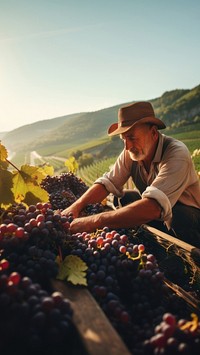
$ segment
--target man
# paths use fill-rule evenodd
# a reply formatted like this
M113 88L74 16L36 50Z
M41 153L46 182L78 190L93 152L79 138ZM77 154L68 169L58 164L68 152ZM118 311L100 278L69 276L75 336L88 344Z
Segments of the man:
M167 127L160 119L156 118L152 105L148 102L137 102L121 108L118 113L118 122L111 125L108 130L109 136L119 135L124 143L124 149L119 156L110 172L106 173L100 178L74 203L61 214L72 213L74 218L70 227L72 233L85 231L90 232L106 226L112 229L123 228L134 228L143 224L150 224L156 227L161 226L166 226L168 230L173 229L177 237L193 245L200 246L200 188L199 179L195 170L189 151L183 143L173 138L160 133L159 130ZM122 207L112 211L108 211L90 216L77 218L86 205L103 201L111 193L118 198ZM124 193L123 187L131 175L136 190L128 194Z

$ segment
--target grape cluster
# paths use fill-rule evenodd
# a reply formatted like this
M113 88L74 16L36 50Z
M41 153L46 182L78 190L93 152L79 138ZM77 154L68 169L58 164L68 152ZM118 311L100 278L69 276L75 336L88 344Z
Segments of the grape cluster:
M8 266L5 259L0 266L1 271L0 276L0 341L2 354L10 355L17 354L25 355L30 354L47 354L51 355L56 354L60 355L70 351L70 347L73 346L72 342L74 330L72 320L73 312L69 300L63 297L62 293L55 291L49 293L45 290L37 283L33 283L31 279L27 277L21 277L19 273L13 272L7 275L3 272Z
M161 322L155 326L154 333L151 337L144 342L144 348L146 354L154 354L158 355L165 354L163 355L178 354L191 354L195 355L199 354L200 344L200 324L198 318L196 314L191 314L192 320L189 321L183 318L177 321L176 317L170 313L164 313Z
M20 253L14 251L8 254L4 251L1 256L8 259L10 267L9 270L12 271L16 271L20 273L20 275L30 277L34 282L38 282L42 285L48 285L48 281L52 278L56 277L58 273L58 265L56 261L56 255L49 250L45 250L38 248L35 246L27 246L22 249Z
M50 278L56 277L58 270L58 265L56 261L57 256L66 242L70 224L67 217L56 214L52 209L50 204L39 203L36 205L32 205L27 208L21 205L14 206L5 213L3 217L3 222L0 226L0 249L2 249L1 258L4 258L8 260L10 264L10 271L18 271L21 275L30 277L34 282L47 283Z
M31 205L27 208L23 205L13 206L2 215L2 222L0 226L0 247L4 249L12 249L27 243L35 245L44 249L55 247L67 237L70 224L68 217L55 213L50 203L38 203L35 205Z
M100 213L104 211L105 211L105 207L100 203L97 203L93 204L88 204L85 208L81 215L85 215L84 214L87 216L88 215L92 215Z
M56 210L62 210L72 205L88 188L81 178L76 177L73 173L69 172L70 173L63 173L59 175L52 177L48 175L42 182L41 185L49 194L49 200L53 209ZM85 207L85 209L81 212L81 216L96 214L104 211L104 206L100 203L96 203L94 204L90 204Z
M73 173L69 172L70 173L63 173L59 175L55 176L48 176L42 181L41 185L49 194L49 200L54 210L58 209L62 210L68 207L80 197L88 188L88 187L80 178L76 177Z

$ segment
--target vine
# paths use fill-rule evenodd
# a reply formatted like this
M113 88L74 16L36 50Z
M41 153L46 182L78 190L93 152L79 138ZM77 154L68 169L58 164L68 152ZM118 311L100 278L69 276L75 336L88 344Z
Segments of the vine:
M6 209L13 204L18 203L22 203L26 205L35 204L38 202L48 202L49 198L48 194L40 185L43 179L48 175L53 175L54 171L52 166L45 165L41 167L32 166L27 164L21 166L20 169L14 165L11 161L8 160L8 154L7 150L4 145L0 144L0 209Z

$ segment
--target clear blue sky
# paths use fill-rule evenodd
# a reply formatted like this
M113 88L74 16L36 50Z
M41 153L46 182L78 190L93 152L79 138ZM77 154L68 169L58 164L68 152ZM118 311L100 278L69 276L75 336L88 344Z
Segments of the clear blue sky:
M8 130L40 120L61 116L72 113L87 111L93 111L125 102L139 100L150 100L160 96L166 91L177 89L190 89L200 84L200 0L61 0L0 0L0 132Z

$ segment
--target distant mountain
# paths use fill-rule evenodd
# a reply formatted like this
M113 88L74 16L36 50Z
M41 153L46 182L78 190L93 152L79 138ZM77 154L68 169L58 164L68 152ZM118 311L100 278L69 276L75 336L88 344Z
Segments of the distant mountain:
M135 101L134 99L130 102L124 103L108 108L92 112L77 113L38 122L20 127L5 134L1 142L11 151L30 151L34 150L38 151L43 150L48 151L49 148L53 153L58 153L65 148L75 147L86 143L90 140L98 140L107 135L107 130L108 126L117 120L118 109L122 106ZM149 100L154 107L156 116L160 118L165 122L167 126L180 122L184 120L192 122L196 116L200 116L200 84L194 88L185 90L179 89L165 92L161 97Z
M8 132L6 131L4 132L0 132L0 140L3 139Z
M45 135L49 132L53 131L63 125L63 123L78 116L80 116L85 113L80 113L82 114L72 114L60 117L35 122L35 123L25 125L3 134L2 132L2 140L4 144L8 145L11 150L18 150L22 149L37 139L41 140Z
M192 121L196 116L200 115L200 84L198 86L190 90L177 90L166 92L159 98L152 101L155 111L159 118L161 118L167 125L171 125L172 123L177 122L184 120Z

